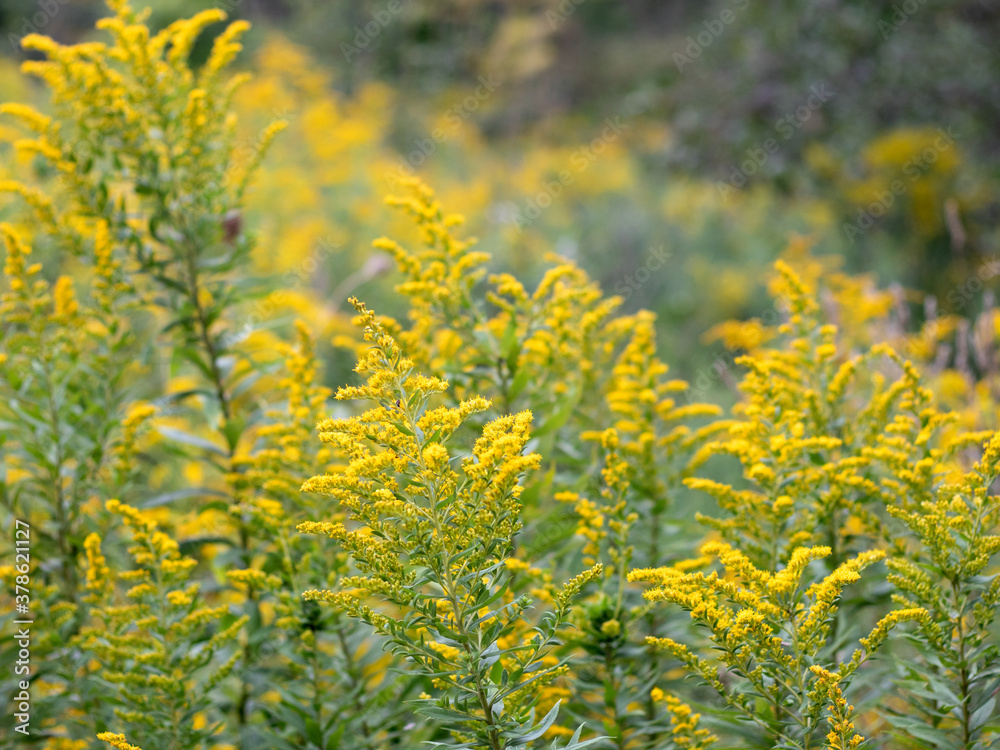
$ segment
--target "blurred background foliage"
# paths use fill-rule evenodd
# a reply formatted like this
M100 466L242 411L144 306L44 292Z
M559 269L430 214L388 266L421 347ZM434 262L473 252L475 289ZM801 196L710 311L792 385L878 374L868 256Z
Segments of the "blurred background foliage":
M1000 4L987 0L789 0L779 3L733 0L700 4L646 0L297 0L153 0L150 24L154 29L213 5L255 24L240 62L256 76L239 94L244 157L253 159L261 130L276 116L288 121L249 199L245 220L261 235L253 272L275 278L274 292L257 304L265 329L302 316L335 334L337 313L349 291L374 299L391 299L392 265L369 247L380 234L403 238L412 230L382 203L400 174L417 173L435 187L448 210L464 213L496 265L530 280L548 251L574 259L632 310L645 306L658 314L663 351L682 377L695 378L729 341L707 347L726 319L759 317L769 306L762 282L772 261L795 235L807 236L818 254L839 258L842 270L896 280L913 325L918 327L932 294L936 313L975 316L995 274L973 288L968 283L998 251L1000 140ZM98 0L5 0L0 7L0 99L44 102L42 91L14 72L24 56L17 43L25 33L40 32L67 43L83 40L105 10ZM0 180L38 167L9 146L15 130L0 123ZM194 57L208 53L212 32L200 39ZM342 380L347 372L334 363L331 379ZM0 198L0 219L12 201Z

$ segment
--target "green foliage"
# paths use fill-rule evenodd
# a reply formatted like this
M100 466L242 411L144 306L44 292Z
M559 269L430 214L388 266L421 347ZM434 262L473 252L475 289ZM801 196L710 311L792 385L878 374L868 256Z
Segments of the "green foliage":
M1000 657L997 642L1000 447L987 357L977 392L960 373L927 383L939 335L913 340L891 331L887 297L867 280L828 275L796 240L772 285L774 321L722 326L716 331L746 354L721 376L739 378L740 401L726 420L720 406L698 402L710 389L670 376L658 350L655 314L620 314L622 304L568 259L551 255L532 290L510 273L489 273L490 256L456 233L462 222L419 179L401 178L388 202L414 219L400 240L375 241L399 266L398 297L378 301L407 313L405 322L379 317L352 297L366 341L359 341L346 317L304 295L295 303L310 321L260 320L252 305L281 281L256 278L249 185L281 123L266 126L248 151L238 143L234 80L225 76L247 25L233 22L198 56L196 40L225 14L213 9L155 32L123 1L99 25L111 40L67 46L33 35L24 44L46 57L25 63L53 92L53 116L13 103L0 110L34 135L16 142L35 170L0 184L6 194L0 369L1 518L31 525L33 546L27 574L3 561L0 579L31 588L33 717L44 747L199 750L210 747L388 750L392 748L711 748L989 747L997 740ZM867 155L874 175L915 142L907 136L884 142ZM363 379L337 384L322 366L353 358ZM998 315L977 322L981 352L996 338ZM310 128L337 119L328 111L310 110ZM942 160L930 196L951 179ZM21 688L6 675L0 685L5 700ZM323 89L299 69L302 91ZM3 625L14 619L4 596Z

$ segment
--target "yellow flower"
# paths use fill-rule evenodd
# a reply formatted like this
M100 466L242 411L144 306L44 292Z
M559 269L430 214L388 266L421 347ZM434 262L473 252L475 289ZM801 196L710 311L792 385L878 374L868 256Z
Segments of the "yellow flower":
M98 534L92 533L85 539L84 546L87 560L86 583L86 588L98 597L108 591L112 584L111 579L111 572L106 563L106 559L101 553L101 540Z
M97 739L107 743L118 750L142 750L139 747L129 744L123 734L115 734L108 732L104 732L97 735Z

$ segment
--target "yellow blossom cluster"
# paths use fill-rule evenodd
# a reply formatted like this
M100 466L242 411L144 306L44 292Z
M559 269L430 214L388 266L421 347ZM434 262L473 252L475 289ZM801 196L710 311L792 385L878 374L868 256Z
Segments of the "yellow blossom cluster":
M854 724L851 720L854 708L844 699L842 690L840 686L841 676L838 672L831 672L817 665L813 665L810 669L816 675L818 679L815 691L817 695L825 696L830 704L828 721L831 728L827 736L829 750L853 750L861 746L865 739L862 735L855 733Z
M724 670L747 681L755 694L767 697L783 729L765 729L775 741L795 743L813 734L824 701L830 713L829 747L858 747L864 742L843 692L854 672L877 650L899 659L891 633L902 622L916 623L915 637L931 655L923 665L928 674L903 689L917 714L933 725L940 746L958 745L986 732L986 715L993 703L969 679L996 659L992 651L982 650L993 622L1000 589L983 576L1000 550L998 504L989 489L997 475L1000 440L991 431L955 431L956 415L940 409L916 366L883 343L872 344L851 331L843 335L823 318L837 312L821 309L816 288L781 261L771 290L782 299L786 322L762 336L741 363L748 369L740 386L746 397L734 410L739 419L727 425L728 439L707 443L694 463L701 467L711 456L731 454L740 461L748 488L702 476L685 479L687 486L713 495L724 515L699 517L726 540L708 543L700 553L719 556L725 572L697 573L707 560L632 571L631 578L655 584L646 597L677 603L708 629ZM840 595L847 584L862 585L861 570L884 559L896 609L884 610L849 662L824 668L817 660L831 657L830 640L848 624L838 612ZM649 640L719 691L731 705L752 713L729 681L722 681L715 662L674 639L653 637ZM797 716L781 703L783 690L796 685L809 687L809 704ZM842 279L833 282L839 303L848 305L861 288ZM823 560L828 574L801 591L801 579ZM965 472L960 467L984 440L983 458ZM877 318L885 310L873 309L864 321ZM960 656L976 653L974 667ZM952 704L942 695L964 695Z
M376 155L359 191L348 181L353 164L376 154L389 130L389 92L376 84L342 97L298 49L280 40L261 44L257 79L226 75L248 26L214 7L156 30L125 0L112 0L98 39L70 45L29 34L25 70L49 85L52 108L0 104L15 158L38 168L0 179L5 211L0 369L4 518L24 507L33 530L32 604L49 627L33 646L47 673L32 683L48 747L146 748L455 746L501 750L552 741L645 750L729 746L858 748L887 721L908 745L974 749L995 740L1000 507L992 490L1000 472L997 399L985 374L995 372L1000 313L928 316L915 337L896 323L910 298L833 271L837 261L808 257L805 238L794 239L770 284L781 324L723 323L708 334L742 350L739 401L730 420L671 371L657 352L658 321L651 311L626 315L574 261L544 252L530 231L513 251L545 259L532 290L513 273L488 273L489 257L423 181L393 177L404 222L374 248L393 256L407 323L379 317L353 299L366 344L353 375L321 369L330 335L349 325L337 307L353 288L389 269L376 253L332 291L302 277L250 313L241 273L315 267L314 246L345 243L380 211L368 193L385 155ZM248 183L286 122L263 120L262 101L292 118L311 172L279 162L255 197ZM631 174L612 150L576 187L598 193L606 176ZM694 260L691 273L712 273L739 303L747 300L746 280ZM894 699L878 706L850 684L862 668L874 684L894 685ZM919 139L897 137L866 155L871 167L885 166ZM475 211L500 197L478 177L456 200ZM567 154L553 148L546 163L513 170L525 188ZM144 378L130 378L153 349L169 355ZM0 568L7 588L23 586L20 564ZM244 226L263 226L265 252L256 253ZM704 191L685 184L683 206L704 202ZM357 336L336 336L335 352L358 349ZM199 39L211 33L203 63L193 65ZM316 217L343 198L335 219Z
M125 735L108 732L102 732L97 735L97 739L107 743L118 750L141 750L141 748L131 744L127 741Z
M382 237L374 246L392 254L406 280L396 288L409 299L411 327L397 335L418 364L463 375L458 394L488 392L509 411L519 401L531 408L555 409L549 421L535 432L542 434L563 428L575 411L588 412L597 404L583 396L603 387L617 351L631 328L631 320L612 317L621 302L619 297L606 297L581 268L558 256L546 254L548 266L533 293L509 272L490 275L484 301L474 294L477 283L483 278L489 255L472 249L475 239L459 240L452 229L464 223L462 216L444 213L439 201L429 187L413 177L396 181L409 195L389 197L389 204L404 208L415 220L423 247L418 251L405 250L397 241Z
M363 385L340 388L337 399L364 398L376 404L356 417L319 422L320 440L334 444L351 458L344 472L313 477L302 490L330 495L349 513L350 527L342 521L305 522L297 527L303 533L328 535L350 554L359 574L341 579L341 589L305 591L305 600L329 601L390 637L395 649L427 670L457 733L497 747L501 731L528 733L532 729L531 709L544 689L566 672L551 653L554 636L580 589L600 574L599 566L576 577L551 597L555 609L545 628L532 627L522 616L529 600L507 595L509 572L527 565L509 564L514 536L520 528L522 477L539 465L539 456L523 452L529 439L530 411L499 417L487 422L459 466L448 449L465 421L490 407L482 397L464 401L456 408L432 404L449 386L444 380L418 374L376 315L354 299L370 347L355 369L367 377ZM500 659L505 669L503 708L495 709L483 696L498 690L491 665ZM380 614L364 603L370 599L398 608L403 617ZM535 673L530 679L522 677L528 669Z
M891 504L897 496L935 479L942 452L928 443L952 417L931 407L931 397L911 364L897 356L887 345L877 345L861 355L849 356L838 348L836 327L821 320L816 294L786 263L778 261L775 291L785 302L789 320L777 329L779 347L762 348L738 361L749 369L740 386L748 398L735 409L740 419L727 425L728 438L704 444L696 463L721 454L738 457L752 489L742 489L708 478L694 477L684 480L689 487L711 494L729 516L720 519L702 516L703 521L750 553L760 563L772 568L788 560L795 547L819 543L829 544L837 561L864 544L859 537L884 533L876 500ZM899 372L896 380L887 384L884 370Z
M706 750L717 742L718 738L708 730L698 726L701 716L693 711L689 705L684 703L676 696L665 692L656 686L651 692L652 699L663 706L670 717L671 739L676 746L688 750Z
M103 623L83 626L74 641L101 661L102 678L117 688L115 717L135 728L129 731L139 739L153 737L167 725L156 718L181 706L206 705L209 691L233 671L240 653L235 651L221 664L213 657L231 648L248 621L248 616L232 617L227 606L209 606L202 601L198 582L191 580L197 560L180 555L178 543L138 509L114 499L107 502L105 507L131 532L132 546L128 549L135 567L112 574L101 549L101 538L94 533L86 539L87 562L86 579L95 619ZM205 736L201 730L188 723L170 725L170 732L177 742L198 742ZM112 576L129 586L122 604L115 601ZM126 747L124 736L105 732L100 738L117 747Z
M517 529L521 475L538 465L537 455L522 455L532 415L526 412L499 418L488 423L458 472L453 469L446 441L469 416L488 409L490 403L477 397L455 408L430 406L431 398L448 388L445 381L412 373L412 365L373 313L356 302L371 347L358 363L357 371L368 376L364 385L341 388L336 398L366 398L377 404L357 417L344 420L322 420L319 425L320 439L345 451L352 459L344 472L311 478L302 489L334 496L365 528L350 531L341 523L306 523L299 530L322 533L338 539L360 564L365 575L351 581L360 588L406 601L414 596L413 575L406 573L399 559L405 555L411 564L427 565L443 550L453 553L475 547L478 539L484 551L492 549L491 540L509 539ZM489 568L489 558L474 551L462 567ZM437 505L449 500L449 522L445 525L436 519ZM426 549L411 548L413 539L428 536Z
M189 19L178 20L153 36L143 21L147 14L135 12L127 2L114 2L115 15L99 22L97 27L108 32L114 43L92 42L64 46L47 37L31 33L22 40L23 47L42 53L46 59L25 62L22 70L45 80L60 111L60 120L74 124L72 129L60 128L60 123L23 105L6 105L3 111L23 122L36 136L18 142L18 147L39 153L58 169L68 189L81 200L104 179L94 164L110 156L101 134L117 133L117 159L151 159L190 189L206 186L205 160L218 158L206 144L232 137L232 122L221 116L241 78L220 82L220 74L240 48L238 38L249 28L247 22L237 21L216 37L207 62L196 75L188 65L189 53L198 35L208 26L226 19L223 10L206 10ZM45 221L55 224L51 211L42 200L32 198L25 189L13 184L6 189L19 191ZM103 212L104 205L90 207Z
M645 594L649 600L674 602L689 612L692 619L708 629L716 660L701 657L673 639L649 637L647 643L670 654L694 674L702 677L732 705L766 728L768 719L746 698L749 693L765 699L775 711L786 713L785 723L807 737L816 730L817 722L834 687L847 680L881 644L891 628L905 621L926 621L927 611L917 608L895 611L881 620L848 664L841 664L834 685L823 682L829 674L815 664L827 651L837 613L837 603L846 585L859 581L861 571L886 557L882 550L867 551L839 565L833 572L805 587L802 580L813 562L830 557L830 547L796 548L785 568L773 574L756 567L747 555L725 543L708 542L700 553L718 557L724 572L687 572L674 567L631 571L630 579L654 584ZM725 670L731 677L723 683L720 670Z

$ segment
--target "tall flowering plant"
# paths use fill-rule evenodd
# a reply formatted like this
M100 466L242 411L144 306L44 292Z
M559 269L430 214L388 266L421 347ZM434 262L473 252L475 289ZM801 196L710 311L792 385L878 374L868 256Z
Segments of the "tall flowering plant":
M575 593L601 572L598 565L567 583L524 641L500 647L529 612L528 598L505 599L511 577L506 567L520 523L522 476L538 466L540 456L523 451L529 438L530 411L488 421L469 452L462 456L457 434L466 422L489 407L487 400L474 396L455 407L434 405L434 397L448 389L447 381L419 374L372 312L353 299L371 346L357 366L366 384L340 389L337 399L365 399L373 404L357 417L320 421L320 437L351 457L345 472L315 476L302 489L332 495L349 513L350 527L342 522L306 522L298 530L328 535L350 553L359 574L342 580L340 590L307 590L305 598L331 602L389 639L392 649L430 677L437 696L425 695L418 710L444 724L458 743L438 746L502 749L529 746L555 723L558 704L539 720L533 711L540 689L566 669L550 660ZM566 747L585 747L598 740L581 741L578 729Z

